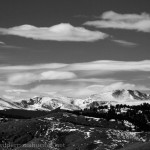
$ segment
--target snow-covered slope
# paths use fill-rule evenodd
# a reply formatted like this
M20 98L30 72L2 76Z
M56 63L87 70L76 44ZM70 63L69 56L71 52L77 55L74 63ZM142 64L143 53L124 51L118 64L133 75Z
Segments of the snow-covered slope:
M27 100L23 100L20 102L16 102L16 104L24 108L31 110L51 110L55 109L59 107L62 109L77 110L81 108L75 105L69 104L71 103L65 102L65 101L64 97L60 98L62 97L51 98L53 97L34 97L34 98ZM67 99L66 97L66 101L68 101Z
M142 93L136 90L137 91L130 90L126 90L122 89L124 90L116 90L103 93L97 94L90 96L90 98L94 101L100 101L109 102L107 101L111 102L110 101L114 102L112 101L117 102L126 102L131 101L129 102L138 101L143 101L150 100L150 95L148 94Z
M16 104L12 102L10 102L6 100L0 98L0 110L9 109L23 109L23 108Z
M85 99L76 99L74 100L74 104L80 106L82 109L87 107L91 105L109 105L123 104L132 105L138 105L145 102L146 103L150 103L150 95L148 94L143 93L136 90L126 90L122 89L124 90L117 90L106 92L105 92L98 94L91 95L91 96Z
M136 90L132 91L134 90L117 90L112 93L113 97L118 98L125 100L150 100L150 95L148 94L146 94Z
M18 109L37 110L52 110L58 108L72 110L77 110L87 108L91 106L98 107L96 106L105 105L112 105L121 104L134 105L138 105L145 102L148 103L150 103L150 95L134 90L126 90L122 89L124 90L117 90L95 94L83 99L81 98L72 98L60 96L53 97L49 97L43 96L31 98L27 100L22 100L15 102L10 102L3 99L0 99L0 109Z

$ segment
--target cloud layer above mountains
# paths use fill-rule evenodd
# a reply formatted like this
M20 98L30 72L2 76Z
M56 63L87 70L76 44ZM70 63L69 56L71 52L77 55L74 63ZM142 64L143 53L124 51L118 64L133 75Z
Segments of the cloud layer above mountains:
M86 62L80 63L66 64L56 63L31 65L27 66L0 66L1 76L2 78L2 76L6 77L6 82L11 85L24 85L39 81L48 80L68 80L84 82L98 82L102 80L96 79L94 78L95 76L108 75L119 72L150 72L150 60L140 61L119 61L103 60L99 60L101 61ZM84 78L89 76L91 78L87 79L86 78Z
M39 95L47 94L45 95L58 94L68 96L78 97L87 96L91 94L98 93L102 91L106 91L114 89L130 89L149 90L150 87L145 86L138 82L134 83L133 80L137 78L136 76L126 81L123 77L117 78L116 74L123 73L123 72L129 74L133 72L139 72L139 74L143 74L144 72L149 73L150 71L150 60L130 62L121 61L100 60L101 61L86 62L82 63L64 64L59 63L41 64L26 66L0 66L0 70L1 80L0 82L2 95L6 96L10 96L32 95L32 96L41 94Z

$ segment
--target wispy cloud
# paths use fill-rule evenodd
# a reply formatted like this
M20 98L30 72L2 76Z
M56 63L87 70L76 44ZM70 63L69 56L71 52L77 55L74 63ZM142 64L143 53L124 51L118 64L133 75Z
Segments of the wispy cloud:
M138 44L131 42L123 40L114 40L116 39L112 40L114 42L118 44L123 46L134 47L138 45Z
M148 86L143 86L144 83L147 82L147 78L142 82L138 80L135 85L134 79L138 76L130 77L132 78L120 76L120 72L122 74L123 71L131 75L134 72L139 72L138 77L145 72L150 73L150 60L138 61L123 61L101 60L98 61L86 62L81 63L65 64L58 63L41 64L25 66L21 69L21 66L0 66L0 95L4 95L5 98L16 96L18 97L23 96L46 95L57 94L76 97L85 96L96 93L116 89L129 89L150 90ZM88 77L87 72L93 72Z
M19 36L27 38L31 38L35 40L45 40L62 41L73 41L80 42L78 41L86 42L90 42L102 39L104 39L109 36L108 35L99 31L94 31L88 30L82 27L75 27L68 23L63 23L49 27L37 27L30 25L24 25L8 28L0 28L0 34L3 35L12 35Z
M132 84L131 83L119 82L114 82L116 83L106 84L95 84L87 86L82 84L80 85L75 85L71 84L67 85L60 85L62 84L56 85L39 85L29 90L32 92L36 93L40 93L44 92L51 95L53 93L55 95L60 95L72 97L77 97L82 98L80 97L85 97L89 96L93 94L99 94L101 93L110 91L120 89L124 89L141 90L150 90L150 89L145 86Z
M76 77L75 73L71 72L63 71L44 71L46 72L42 72L38 74L39 73L23 73L11 74L8 78L8 84L13 85L24 85L32 83L36 81L51 80L60 80L71 79L76 78Z
M136 61L120 61L104 60L100 60L98 61L88 62L80 63L76 63L65 66L67 67L62 68L63 70L74 71L95 71L95 70L103 72L104 70L104 72L108 72L109 75L109 72L122 71L150 71L150 60Z
M107 28L122 29L133 30L145 32L150 32L150 15L148 13L134 14L120 14L113 11L105 11L100 18L100 20L92 21L88 21L84 23L84 25L93 26L97 28Z
M98 83L102 84L106 83L104 84L108 83L119 82L119 80L111 78L75 78L77 79L72 79L68 81L81 82L94 83Z
M13 48L17 49L15 48L19 49L17 48L23 48L19 46L9 45L4 42L0 41L0 47L5 48L11 48L9 49Z
M0 70L3 71L11 71L9 72L13 71L15 71L19 72L17 71L29 70L33 70L48 69L55 69L62 68L66 66L68 66L68 64L60 63L49 63L45 64L37 64L33 65L35 64L31 65L23 65L9 66L4 65L6 66L0 66Z
M31 71L29 72L33 72L51 71L68 71L66 72L71 71L93 71L90 75L94 74L95 71L101 71L101 74L103 74L103 71L107 73L111 72L120 71L144 71L149 72L150 70L150 60L136 61L123 61L105 60L99 60L97 61L86 62L76 63L66 64L62 63L58 63L40 64L29 65L19 66L20 65L16 66L2 65L0 67L1 74L3 72L23 72L27 71L25 72ZM97 72L95 73L96 75L97 73ZM47 72L50 73L52 72Z
M5 43L1 41L0 42L0 46L5 45Z
M107 75L111 76L115 73L124 71L127 72L132 72L136 71L143 72L150 72L150 60L140 61L131 62L129 61L121 61L103 60L99 60L101 61L86 62L82 63L64 64L59 63L53 64L54 63L47 64L24 66L0 66L0 74L3 82L4 80L7 86L8 85L27 85L32 83L35 82L50 81L55 80L61 81L59 80L77 83L86 83L90 84L99 83L103 84L104 82L109 83L115 82L119 82L119 81L118 79L110 78L106 78L102 79L100 77ZM89 74L86 72L92 72L92 74L87 75ZM99 77L100 78L96 78L94 77ZM120 81L124 81L121 79Z
M125 89L129 90L127 89L136 90L143 90L141 91L146 90L144 91L149 90L150 90L150 88L147 88L146 86L131 84L132 83L118 82L114 82L114 83L102 85L91 85L87 87L89 90L93 90L95 92L104 92L116 90L121 89Z
M56 97L60 95L62 96L75 97L79 98L86 97L87 97L93 94L99 94L110 91L120 89L130 89L135 90L148 91L150 90L148 87L138 84L136 85L131 83L119 82L114 82L116 83L106 84L93 84L89 85L79 84L78 85L72 84L56 84L58 85L52 84L54 85L48 84L41 84L27 90L17 88L9 87L1 87L0 94L2 97L7 99L14 100L21 100L26 98L30 98L34 96L52 96ZM67 101L67 99L63 99L66 101Z

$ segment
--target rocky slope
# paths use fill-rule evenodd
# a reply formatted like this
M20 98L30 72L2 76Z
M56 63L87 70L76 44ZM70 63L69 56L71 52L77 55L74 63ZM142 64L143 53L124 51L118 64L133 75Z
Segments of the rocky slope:
M96 118L79 115L79 116L72 113L65 112L61 111L54 111L47 115L36 118L19 120L15 119L11 121L0 123L0 143L3 147L3 150L8 150L8 144L10 149L19 150L28 150L32 149L37 150L113 150L120 149L127 145L138 143L142 143L149 140L149 134L144 133L132 132L127 131L123 130L126 125L112 120L108 121L104 119L100 118Z

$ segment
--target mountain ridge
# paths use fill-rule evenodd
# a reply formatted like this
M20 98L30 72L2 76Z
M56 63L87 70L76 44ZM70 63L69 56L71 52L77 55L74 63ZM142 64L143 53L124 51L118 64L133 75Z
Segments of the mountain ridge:
M133 90L117 89L119 90L115 90L97 94L94 94L86 98L74 98L59 96L54 97L46 96L38 96L25 100L24 99L19 101L10 102L10 101L4 99L0 99L0 109L17 109L36 110L42 110L49 111L53 110L57 108L72 110L78 110L87 108L91 106L91 105L95 106L108 105L125 104L132 105L137 105L146 102L146 103L150 103L150 94L143 93L137 90Z

